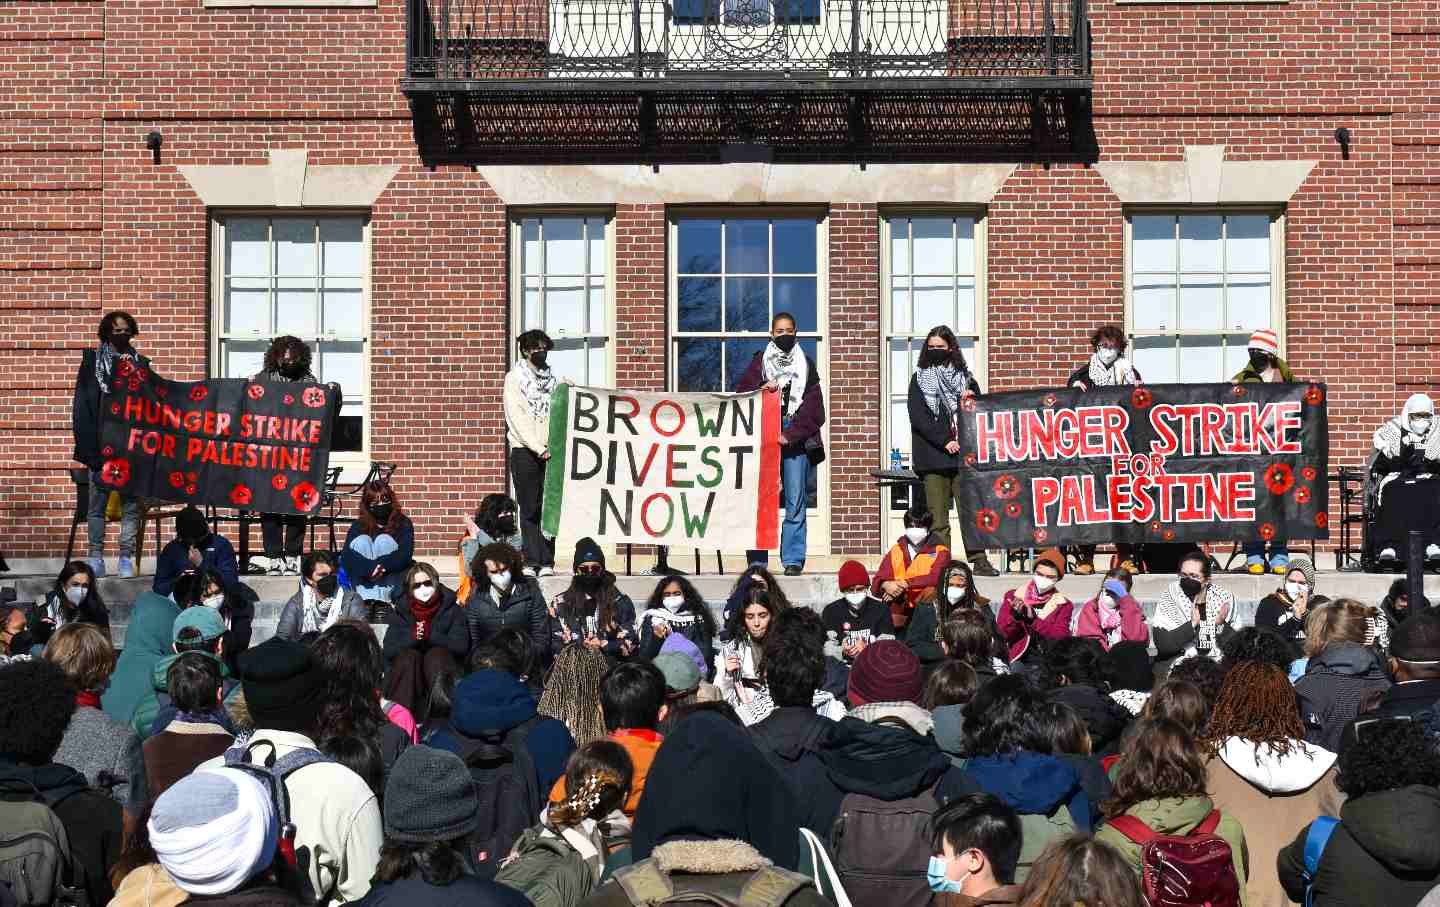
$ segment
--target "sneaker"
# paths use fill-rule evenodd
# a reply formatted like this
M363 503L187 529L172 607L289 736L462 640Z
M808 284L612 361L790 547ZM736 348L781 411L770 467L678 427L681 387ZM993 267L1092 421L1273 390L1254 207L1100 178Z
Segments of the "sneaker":
M522 575L532 579L536 577L536 572L534 568L529 566L522 567Z
M1142 572L1136 562L1132 560L1126 559L1119 564L1120 568L1125 570L1133 575L1137 575Z
M1246 572L1252 575L1263 575L1266 571L1266 565L1263 558L1257 556L1247 557L1246 566Z
M283 557L269 558L267 573L272 576L279 576L283 575L285 571L286 561Z
M1398 554L1396 549L1392 547L1388 547L1381 550L1377 556L1377 560L1395 562L1399 560Z
M1076 564L1073 570L1074 575L1086 576L1093 575L1095 571L1093 563L1089 561L1083 561Z
M103 557L97 556L86 558L86 562L90 567L92 571L97 578L105 577L107 575L105 562Z
M538 572L538 576L542 578L554 576L555 572L553 566L542 566Z
M803 567L799 565L785 565L783 572L785 576L800 576L803 572Z
M979 576L989 577L1000 576L999 572L991 563L986 555L982 553L970 562L972 575Z
M1440 545L1430 544L1425 550L1425 558L1428 560L1433 560L1440 559Z
M1289 566L1288 561L1284 562L1272 562L1270 566L1270 572L1275 575L1284 576L1289 572Z
M136 570L132 557L121 556L118 560L117 571L117 575L121 578L132 578L136 576Z

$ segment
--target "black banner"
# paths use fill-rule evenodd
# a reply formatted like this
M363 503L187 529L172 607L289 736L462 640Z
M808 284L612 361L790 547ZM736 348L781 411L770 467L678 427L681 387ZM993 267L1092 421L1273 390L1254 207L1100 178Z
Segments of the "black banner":
M962 402L959 434L965 545L969 550L1073 544L1328 538L1328 429L1325 384L1241 384L1177 384L1001 393L981 396Z
M328 465L334 411L340 398L339 386L230 379L184 382L167 381L128 360L119 361L110 394L102 399L100 482L106 488L141 497L201 505L210 504L268 513L306 514L318 507Z

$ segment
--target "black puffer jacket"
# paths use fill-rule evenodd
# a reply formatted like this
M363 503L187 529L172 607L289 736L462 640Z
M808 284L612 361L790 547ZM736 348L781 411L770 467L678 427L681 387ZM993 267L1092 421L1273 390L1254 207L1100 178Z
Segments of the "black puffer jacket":
M1430 787L1415 786L1373 793L1345 802L1340 811L1341 823L1334 830L1322 854L1312 888L1313 907L1397 907L1417 904L1440 880L1440 791ZM1277 867L1281 884L1292 901L1305 904L1304 853L1309 825L1277 856Z
M507 595L497 602L495 589L489 581L477 582L464 608L471 650L485 642L499 630L509 627L520 629L529 636L534 654L543 658L548 651L548 609L537 583L529 577L520 576L515 579Z
M1311 658L1304 674L1295 684L1301 719L1307 728L1306 741L1334 752L1338 751L1345 725L1358 714L1363 703L1369 696L1389 690L1391 682L1373 649L1351 643L1332 644L1318 655Z
M432 646L441 646L449 650L459 665L463 666L470 649L470 638L466 611L459 607L451 590L443 586L437 591L443 600L434 617L426 640L421 642L414 639L415 619L412 609L413 605L407 594L395 605L388 616L383 651L387 666L404 650L414 648L423 654Z

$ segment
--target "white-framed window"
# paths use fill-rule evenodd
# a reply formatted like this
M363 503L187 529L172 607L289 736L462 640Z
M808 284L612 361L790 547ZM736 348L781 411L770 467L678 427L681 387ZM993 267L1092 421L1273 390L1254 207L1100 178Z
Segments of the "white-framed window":
M608 212L528 213L511 214L512 254L513 322L520 327L515 333L532 329L544 330L556 344L547 361L556 375L579 385L606 386L613 385L612 324L613 265Z
M1145 382L1226 382L1246 365L1248 336L1259 327L1272 329L1284 339L1284 218L1279 212L1234 209L1169 212L1131 211L1125 224L1127 328L1132 340L1131 360Z
M365 213L327 213L283 214L240 212L212 216L214 276L211 373L218 377L250 377L261 371L265 353L274 337L292 335L304 340L312 350L312 370L320 381L339 383L344 397L332 437L332 461L337 465L360 464L369 448L369 216Z

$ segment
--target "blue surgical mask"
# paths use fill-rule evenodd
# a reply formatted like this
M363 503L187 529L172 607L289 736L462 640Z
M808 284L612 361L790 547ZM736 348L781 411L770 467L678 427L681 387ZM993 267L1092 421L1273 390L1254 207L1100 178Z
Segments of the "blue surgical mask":
M1125 597L1129 594L1124 584L1119 579L1107 579L1103 585L1104 590L1118 600Z
M959 881L950 880L946 875L948 864L948 860L940 856L932 855L927 868L927 881L931 891L937 893L961 893L964 877ZM968 872L965 878L969 878Z

